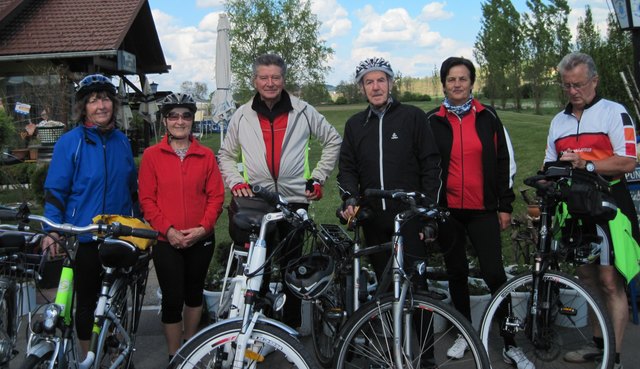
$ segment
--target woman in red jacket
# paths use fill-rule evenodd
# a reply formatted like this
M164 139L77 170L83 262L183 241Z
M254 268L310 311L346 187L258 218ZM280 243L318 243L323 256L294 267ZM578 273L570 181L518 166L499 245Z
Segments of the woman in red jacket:
M191 96L178 93L169 95L164 99L161 114L167 133L161 142L145 150L139 169L139 191L141 207L145 218L160 234L159 240L152 253L155 268L162 294L162 319L170 360L183 341L195 335L201 317L204 282L215 245L214 226L222 210L224 199L224 189L221 175L213 151L192 138L191 130L197 105Z

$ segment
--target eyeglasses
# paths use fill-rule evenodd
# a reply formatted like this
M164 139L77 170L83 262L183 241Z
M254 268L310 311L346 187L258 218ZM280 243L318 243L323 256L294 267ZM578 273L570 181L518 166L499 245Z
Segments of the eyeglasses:
M593 77L592 77L587 80L588 81L577 83L560 83L561 88L566 91L568 91L571 89L579 90L583 88L589 84L593 79Z
M167 120L175 122L176 121L180 118L185 121L192 121L194 117L193 113L189 112L185 112L181 114L176 112L169 112L166 116Z

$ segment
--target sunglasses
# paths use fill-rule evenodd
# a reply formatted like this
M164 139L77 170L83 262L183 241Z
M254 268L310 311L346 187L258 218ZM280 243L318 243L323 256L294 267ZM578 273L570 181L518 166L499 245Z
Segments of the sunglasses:
M194 117L194 114L190 112L185 112L181 114L176 112L171 112L166 115L167 120L172 121L178 121L179 118L182 118L183 121L192 121Z

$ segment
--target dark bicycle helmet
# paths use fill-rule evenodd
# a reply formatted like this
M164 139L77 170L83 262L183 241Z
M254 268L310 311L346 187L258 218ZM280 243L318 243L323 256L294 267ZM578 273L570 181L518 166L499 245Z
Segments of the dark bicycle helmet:
M114 86L109 78L101 74L92 74L85 77L79 82L76 91L76 98L77 100L81 99L87 95L94 92L99 92L106 91L112 95L116 95L116 87Z
M293 294L297 297L304 300L310 300L316 298L324 293L329 286L333 278L335 270L335 264L333 260L330 256L319 253L314 253L304 256L290 263L287 267L285 277L285 283Z
M174 108L179 107L183 107L189 109L193 113L195 113L197 109L196 102L191 95L187 94L179 93L172 93L164 98L162 102L161 112L163 116L167 114Z
M356 83L360 83L363 76L367 73L373 71L381 71L387 74L391 79L394 78L394 73L389 62L384 59L380 57L372 57L364 60L360 62L356 68L355 77Z

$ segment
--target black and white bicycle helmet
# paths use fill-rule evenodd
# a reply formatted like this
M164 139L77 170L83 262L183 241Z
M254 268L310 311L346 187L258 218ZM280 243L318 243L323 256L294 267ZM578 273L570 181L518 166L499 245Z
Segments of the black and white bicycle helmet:
M360 62L356 68L355 77L356 83L360 83L360 82L365 74L372 71L381 71L387 74L391 79L394 78L394 73L389 62L384 59L380 57L372 57L364 60Z
M162 102L161 113L163 116L167 114L174 108L179 107L183 107L189 109L193 113L195 113L197 109L196 102L191 95L187 94L179 93L172 93L164 98Z
M330 256L319 253L311 253L291 262L287 267L285 275L285 283L293 294L300 299L307 300L315 299L324 293L330 285L334 275L335 269L335 264L333 260Z
M83 78L78 84L76 91L76 99L78 100L83 98L87 95L94 92L99 92L106 91L112 95L116 95L116 87L114 86L109 78L101 74L91 74Z

